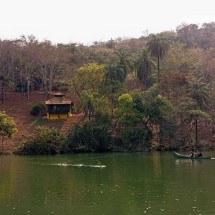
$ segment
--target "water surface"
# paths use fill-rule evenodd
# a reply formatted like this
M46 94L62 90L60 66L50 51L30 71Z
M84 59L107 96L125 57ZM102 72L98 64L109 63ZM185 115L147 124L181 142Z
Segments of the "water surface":
M174 158L171 153L156 153L112 154L86 154L55 156L0 156L0 214L5 215L21 215L25 214L44 215L50 214L65 215L73 214L78 215L117 214L149 214L154 215L158 214L173 215L200 215L215 214L215 196L214 192L215 174L215 160L206 160L202 161L190 160L182 160Z

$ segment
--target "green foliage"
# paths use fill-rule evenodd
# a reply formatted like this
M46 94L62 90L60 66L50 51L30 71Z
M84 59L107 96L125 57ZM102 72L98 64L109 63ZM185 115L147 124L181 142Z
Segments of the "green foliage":
M19 131L17 129L15 123L12 117L7 116L7 115L4 111L0 111L0 136L2 139L2 152L3 150L3 137L7 137L12 138L13 135Z
M104 127L108 129L111 125L112 123L111 118L104 112L102 113L97 113L94 118L95 123L96 123L103 126Z
M61 152L63 147L64 139L59 133L57 129L53 128L42 127L38 127L35 132L33 136L26 137L26 139L22 141L19 145L15 150L14 153L22 155L40 155L57 154Z
M10 138L18 131L14 122L13 118L8 116L7 115L4 111L0 111L0 135L1 137L6 136Z
M151 85L152 83L152 71L155 67L155 63L154 62L149 55L149 52L145 49L143 49L139 55L136 61L137 76L140 81L142 85L146 86L146 87Z
M111 142L111 137L108 131L107 125L106 124L98 123L98 121L89 121L91 122L87 122L82 125L77 125L73 128L70 131L68 136L67 145L67 152L71 153L72 152L100 152L109 151L110 146Z
M152 134L145 123L144 122L144 112L140 111L142 110L135 107L137 107L135 103L134 102L138 100L133 100L132 96L129 94L124 94L119 97L118 102L119 100L119 107L115 109L115 116L118 122L121 127L121 131L118 135L122 140L124 148L130 150L135 150L135 151L139 149L139 147L146 147L148 141L152 138Z
M109 114L110 116L110 105L107 97L104 96L98 93L96 93L91 91L87 91L83 90L81 94L81 102L85 116L91 117L92 116L100 113Z
M92 126L96 131L105 128L115 140L128 146L133 143L138 145L142 130L147 129L165 136L163 142L168 134L171 138L174 133L180 134L184 132L184 137L188 137L187 133L198 120L200 127L208 131L214 130L214 123L206 123L214 113L215 77L214 73L215 63L215 45L214 41L215 23L205 23L201 26L194 24L183 24L177 28L176 32L164 32L160 34L148 34L138 39L118 39L105 42L95 42L91 47L79 44L60 44L56 46L47 41L41 43L32 36L27 38L23 37L15 41L2 41L0 49L1 63L0 80L3 88L2 95L6 96L7 87L11 86L10 82L21 86L22 90L29 90L33 87L32 82L39 90L42 86L47 94L52 90L63 91L69 89L79 112L81 104L86 115L91 117L91 125L79 125L75 131L82 133L84 127L88 132ZM44 110L41 104L35 104L30 113L35 116L42 115ZM38 117L34 124L45 124ZM87 150L98 150L87 143ZM9 131L5 131L3 136L12 136ZM155 73L155 61L157 65L157 73ZM209 131L205 136L209 140ZM154 84L158 80L159 86ZM157 139L162 140L161 135Z
M124 130L123 131L121 136L123 141L124 147L132 151L143 150L143 148L149 148L148 142L153 138L152 133L147 127L143 125L142 127L134 127L128 128Z
M81 99L82 105L85 115L85 116L89 116L89 117L94 114L94 98L93 93L92 93L89 91L82 91L81 95Z
M189 111L189 115L194 118L198 117L202 117L206 119L210 120L210 115L207 113L201 110L197 110L199 109L195 110L191 110Z
M147 48L149 52L150 52L153 57L157 58L157 62L158 78L158 82L160 78L160 60L165 57L169 48L169 44L167 40L161 35L163 34L156 34L158 35L153 34L151 37L150 41L147 44Z
M175 145L178 144L177 135L178 129L175 121L174 118L170 118L172 119L163 119L161 123L159 124L160 128L160 141L157 147L158 150L162 150L174 148Z
M128 107L132 105L133 101L132 97L130 97L132 96L128 94L124 94L120 96L118 100L119 103L126 107Z
M160 91L158 85L154 84L153 86L146 91L143 92L142 99L142 105L144 113L148 121L155 123L159 123L164 118L173 110L173 106L171 102L166 98L164 96L160 95Z
M126 76L133 71L133 60L132 55L129 49L124 49L122 48L114 52L116 54L117 58L117 65L123 68L124 71Z
M189 96L195 100L197 104L201 109L208 104L209 100L209 90L208 85L204 82L202 78L198 79L197 78L193 78L189 83L188 89L187 91Z
M117 104L117 100L120 93L121 92L123 91L124 87L124 83L126 78L126 74L125 70L121 67L120 68L115 65L107 65L105 68L105 74L101 90L101 94L105 95L106 97L109 101L108 107L110 108L111 112L112 116L113 115L113 111Z
M127 76L127 72L123 65L119 64L110 64L112 65L107 65L105 68L105 80L107 81L111 80L115 82L121 83L125 82Z
M121 126L135 126L139 123L142 123L143 121L143 114L138 111L138 110L134 108L133 102L133 98L128 94L124 94L120 96L118 100L119 104L119 106L115 109L114 114Z
M159 125L163 125L165 120L167 122L168 118L171 114L173 107L172 103L166 98L160 95L160 91L158 85L155 84L150 88L146 91L135 91L130 94L124 94L118 98L119 104L115 111L115 116L118 122L121 127L121 131L119 136L121 137L124 144L131 150L137 150L141 146L146 146L148 142L152 139L153 135L152 136L153 128L152 124Z
M151 37L150 41L147 43L147 47L153 57L155 57L159 59L162 59L166 54L169 48L169 44L166 38L164 38L162 34L156 34L158 35L152 34Z
M180 115L182 120L189 123L196 118L204 118L208 120L210 120L210 115L206 112L205 112L200 109L199 108L197 102L193 99L189 97L184 97L186 98L182 98L179 104L178 112Z
M210 121L211 119L210 115L206 112L202 111L199 107L197 102L195 99L188 97L184 97L179 104L179 109L178 113L180 114L182 123L184 122L188 124L189 123L194 122L195 126L195 143L198 143L198 120L201 119L205 119L206 121Z
M121 113L119 120L124 126L127 125L126 129L123 132L123 141L132 140L133 136L138 137L138 132L142 138L143 142L148 143L152 139L154 134L160 136L161 132L166 138L172 136L172 132L169 132L167 126L171 124L171 129L174 130L174 120L170 118L172 118L172 112L174 109L172 103L165 97L160 95L160 91L158 85L154 84L152 87L145 91L133 91L132 93L133 103L132 108L128 109L124 109ZM127 138L127 135L131 135L131 139L126 140L125 137ZM125 135L127 131L129 134ZM142 137L140 134L144 134ZM132 143L128 144L132 146ZM129 116L127 118L124 116ZM159 128L158 130L154 128ZM140 133L143 132L145 133Z
M30 114L34 116L43 115L45 112L45 105L41 103L37 103L39 104L34 105L31 110L30 113Z
M98 92L100 86L103 80L104 74L104 66L102 63L101 65L94 63L90 63L85 65L84 65L74 72L73 79L72 77L71 83L73 87L74 87L77 94L80 98L81 93L85 90L87 91Z

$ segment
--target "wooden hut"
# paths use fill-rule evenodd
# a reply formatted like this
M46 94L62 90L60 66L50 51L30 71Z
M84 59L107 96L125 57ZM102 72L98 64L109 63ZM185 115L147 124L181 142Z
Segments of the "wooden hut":
M71 100L67 99L63 93L55 93L53 98L49 99L50 100L45 101L45 104L47 108L47 118L50 119L65 119L70 117L72 113L73 106L73 102Z

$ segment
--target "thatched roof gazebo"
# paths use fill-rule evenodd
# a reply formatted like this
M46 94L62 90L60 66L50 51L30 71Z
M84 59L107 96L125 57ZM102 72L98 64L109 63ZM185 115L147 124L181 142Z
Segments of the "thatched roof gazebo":
M59 93L55 93L53 98L49 99L50 100L45 101L45 104L47 108L47 118L50 119L65 119L70 117L72 113L73 106L74 106L73 102L65 97L65 94L58 92Z

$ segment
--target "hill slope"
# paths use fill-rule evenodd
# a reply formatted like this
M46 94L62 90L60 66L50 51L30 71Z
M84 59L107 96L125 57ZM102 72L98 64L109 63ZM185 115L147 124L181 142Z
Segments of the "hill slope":
M7 115L13 117L14 120L18 129L18 133L14 135L12 139L5 138L4 143L4 151L8 152L13 150L18 144L20 139L24 136L28 135L34 131L34 127L40 125L45 125L49 127L55 127L59 129L64 135L73 124L83 119L83 115L81 114L75 115L67 120L49 120L43 117L35 117L30 114L31 108L36 104L40 102L44 102L46 99L43 93L41 92L32 92L30 96L30 100L28 102L26 95L21 93L15 92L8 92L4 101L4 104L0 103L0 111L5 111Z

